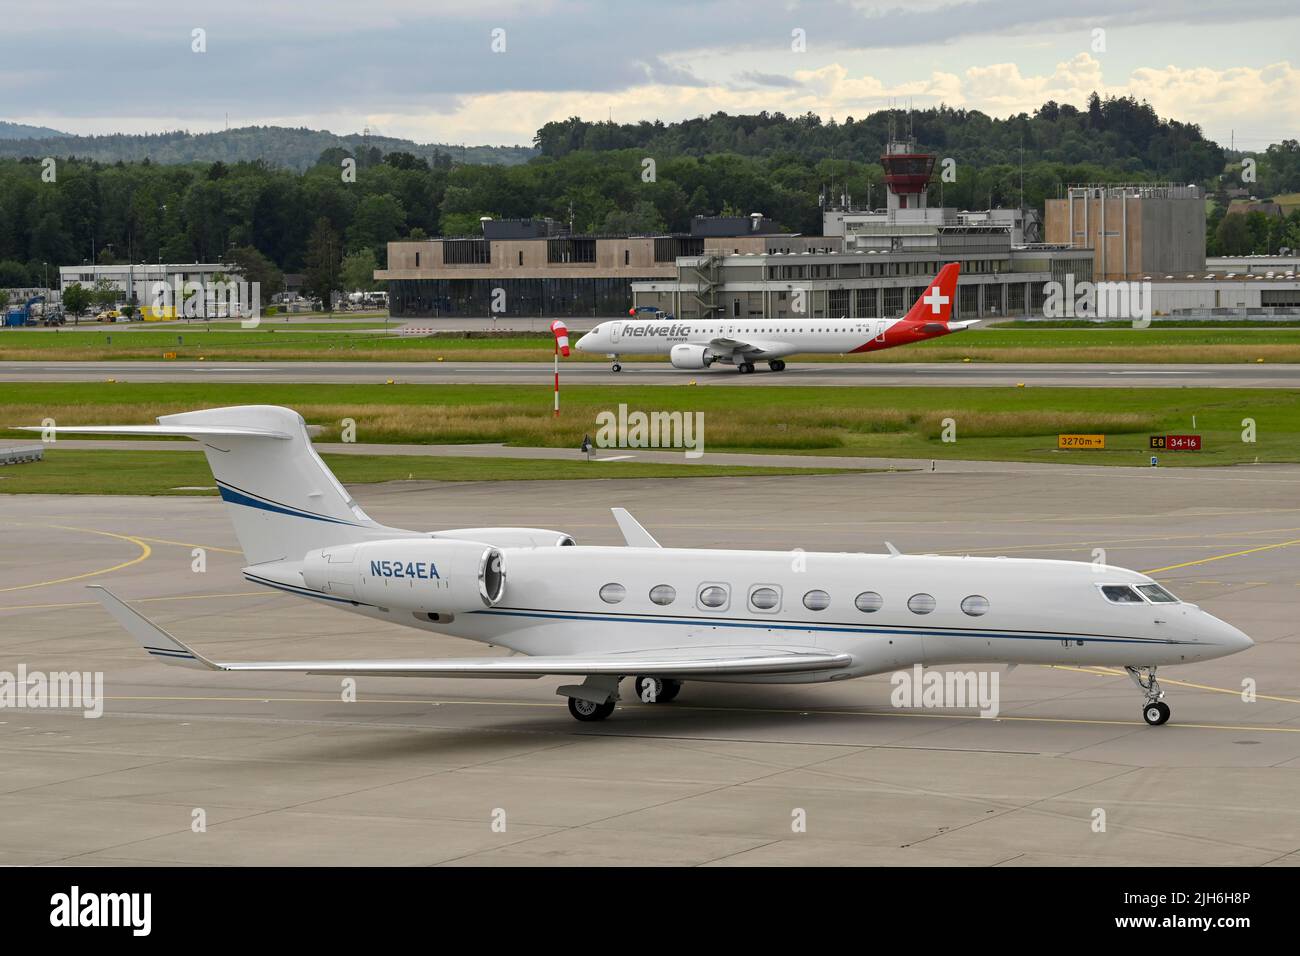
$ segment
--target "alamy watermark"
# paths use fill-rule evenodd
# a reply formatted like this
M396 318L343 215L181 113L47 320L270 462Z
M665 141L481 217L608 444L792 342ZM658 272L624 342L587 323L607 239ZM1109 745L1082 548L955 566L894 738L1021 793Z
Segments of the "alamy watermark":
M261 322L261 297L260 282L248 282L241 280L213 281L184 280L178 273L169 281L155 281L151 286L151 307L155 315L182 318L240 318L242 328L256 328Z
M1067 274L1063 283L1053 280L1044 284L1043 314L1045 318L1059 319L1064 318L1130 319L1136 329L1150 327L1152 315L1152 283L1148 281L1076 282L1072 274Z
M909 671L899 671L892 674L890 680L893 690L890 698L892 706L899 708L933 709L948 708L977 708L983 718L997 718L1000 707L1000 674L996 671L927 671L918 663Z
M54 672L28 671L25 664L20 664L16 673L8 671L0 671L0 709L81 709L85 718L97 718L103 715L103 672Z
M647 412L636 410L629 411L628 406L622 402L616 412L611 410L602 411L595 416L598 428L595 443L600 448L683 448L687 459L701 458L704 452L704 412L661 411Z

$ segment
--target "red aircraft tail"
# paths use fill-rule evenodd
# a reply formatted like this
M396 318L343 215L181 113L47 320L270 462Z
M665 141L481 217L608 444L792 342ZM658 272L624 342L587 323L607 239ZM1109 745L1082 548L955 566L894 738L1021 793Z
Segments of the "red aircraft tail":
M923 294L914 304L905 317L906 322L942 323L946 325L950 320L956 297L956 292L960 269L959 263L952 262L944 265Z

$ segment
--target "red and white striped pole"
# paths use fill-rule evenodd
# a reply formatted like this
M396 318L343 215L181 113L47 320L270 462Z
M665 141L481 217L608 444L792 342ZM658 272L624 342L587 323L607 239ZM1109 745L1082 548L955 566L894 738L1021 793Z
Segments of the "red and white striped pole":
M561 321L556 319L551 325L551 329L555 337L554 362L554 414L557 418L560 414L559 403L560 399L559 358L561 354L568 358L570 351L567 326Z

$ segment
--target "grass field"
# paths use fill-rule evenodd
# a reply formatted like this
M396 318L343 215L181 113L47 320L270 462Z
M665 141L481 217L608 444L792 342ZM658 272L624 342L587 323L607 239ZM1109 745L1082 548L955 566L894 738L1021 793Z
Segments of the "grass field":
M1300 461L1300 392L1279 389L891 388L765 387L758 402L753 390L652 386L570 386L565 392L563 417L553 418L548 387L504 385L339 385L172 383L0 383L1 425L38 424L50 417L60 424L147 424L160 414L226 404L277 404L297 408L309 423L322 426L321 441L338 441L344 418L356 421L355 441L366 443L504 443L512 445L577 448L584 434L599 438L598 415L626 404L630 410L704 413L704 450L908 458L1011 460L1139 465L1147 462L1149 434L1202 434L1204 451L1160 453L1163 463L1181 466ZM1056 436L1062 432L1106 433L1106 450L1057 451ZM1242 441L1246 419L1254 421L1255 442ZM943 441L946 420L951 420L956 441ZM1 432L6 438L31 437L18 432Z
M474 481L692 477L697 478L846 473L847 469L794 468L583 461L576 452L574 461L500 458L322 455L341 482L354 484L407 480ZM0 494L216 495L213 478L200 451L62 450L56 446L47 449L44 461L0 467Z
M266 361L438 361L548 361L553 351L549 333L531 335L412 338L357 331L329 331L300 324L277 330L270 319L267 326L254 330L194 327L163 330L103 326L97 329L0 330L0 361L39 361L162 360L165 353L174 353L177 360ZM1060 362L1191 363L1300 362L1300 328L1148 328L1004 326L977 330L868 355L798 357L800 362ZM575 352L566 361L607 361L603 356Z

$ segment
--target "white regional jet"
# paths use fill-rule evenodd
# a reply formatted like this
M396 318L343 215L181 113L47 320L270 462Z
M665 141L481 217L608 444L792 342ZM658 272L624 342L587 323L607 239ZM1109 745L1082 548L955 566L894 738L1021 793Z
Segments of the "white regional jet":
M613 510L627 547L579 546L564 532L514 527L413 531L383 526L367 516L314 452L303 418L289 408L245 405L161 416L157 425L59 428L60 433L186 436L201 442L248 564L242 571L248 581L381 621L509 648L515 655L443 659L214 662L150 622L100 586L94 593L118 622L163 663L228 672L299 672L320 675L536 678L556 674L576 679L558 688L576 720L601 720L613 712L623 678L633 677L641 700L672 701L685 681L800 683L835 681L923 665L976 662L1123 666L1144 694L1147 723L1164 724L1170 714L1155 676L1157 667L1222 657L1253 646L1245 633L1172 595L1144 574L1116 567L1066 561L924 555L807 553L793 561L791 552L663 548L625 510Z
M734 365L740 373L753 373L756 361L766 361L771 371L784 371L786 357L796 354L842 354L871 352L947 335L977 325L977 320L950 322L960 268L956 262L945 265L904 317L896 319L873 318L765 318L686 320L668 318L615 320L599 324L575 343L580 351L605 354L613 359L612 371L621 371L620 356L667 354L675 368L699 370L718 364Z

